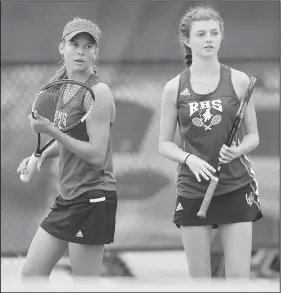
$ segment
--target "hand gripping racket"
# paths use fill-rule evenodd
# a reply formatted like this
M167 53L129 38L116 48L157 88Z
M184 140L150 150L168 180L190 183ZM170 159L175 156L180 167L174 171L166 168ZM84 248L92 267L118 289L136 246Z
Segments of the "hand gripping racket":
M84 121L85 121L93 105L95 98L93 90L84 83L68 79L62 79L50 83L43 87L35 99L32 106L32 115L34 118L34 113L36 110L39 115L48 119L63 132L67 132L76 127ZM30 159L26 167L28 173L21 174L20 179L25 182L29 181L44 150L45 150L56 140L54 139L49 140L44 146L40 148L41 140L41 136L39 132L38 134L37 147Z
M243 118L246 108L251 97L257 78L254 76L252 76L246 92L245 97L241 102L238 110L233 124L226 143L227 146L230 147L233 141L235 134L236 134L239 127ZM197 216L201 218L205 218L210 203L214 193L219 180L219 177L223 163L219 162L216 171L213 176L207 190L200 208L198 214L197 212Z

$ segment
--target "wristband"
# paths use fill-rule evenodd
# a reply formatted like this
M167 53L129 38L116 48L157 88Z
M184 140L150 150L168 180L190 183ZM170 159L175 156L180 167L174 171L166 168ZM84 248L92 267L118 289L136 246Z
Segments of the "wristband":
M186 164L186 162L187 158L192 154L190 153L189 152L184 161L184 164Z

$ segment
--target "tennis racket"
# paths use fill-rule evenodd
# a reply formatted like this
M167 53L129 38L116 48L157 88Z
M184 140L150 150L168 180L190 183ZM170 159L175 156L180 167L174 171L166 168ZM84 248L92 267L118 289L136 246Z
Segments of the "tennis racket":
M36 110L39 115L48 119L63 132L67 132L73 129L85 121L92 108L95 98L93 90L89 86L84 83L68 79L61 79L45 85L36 97L32 105L32 117L34 118L34 113ZM56 139L51 139L41 148L41 134L38 132L37 141L37 146L26 167L27 173L21 174L20 179L25 182L29 181L44 150L46 150Z
M230 147L236 134L239 127L243 118L244 114L254 88L257 78L254 76L252 76L244 98L240 104L239 108L236 115L235 119L228 137L226 145ZM213 176L207 190L200 208L198 214L197 212L197 216L201 218L205 218L208 209L212 198L218 183L219 179L219 177L223 163L219 162L216 171Z

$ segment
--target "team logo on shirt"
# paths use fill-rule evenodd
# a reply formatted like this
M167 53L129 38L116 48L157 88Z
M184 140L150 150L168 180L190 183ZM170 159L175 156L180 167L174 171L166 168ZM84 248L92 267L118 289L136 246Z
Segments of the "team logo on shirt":
M185 88L180 94L180 95L185 96L189 96L190 94L189 90L187 89L189 88Z
M192 122L194 126L200 127L204 127L205 130L211 130L213 126L219 124L221 120L221 115L217 114L213 114L211 110L214 109L217 111L222 112L222 109L221 100L211 100L213 101L195 102L189 103L190 111L190 116L195 113L199 113L197 117L192 118Z
M257 201L255 201L255 197L253 196L256 195L252 192L250 192L249 196L247 193L245 196L246 201L249 206L253 206L252 205L254 202L257 206L260 211L260 205L258 195L257 197Z
M211 113L211 108L206 108L208 109L201 109L199 112L199 117L194 117L192 120L192 122L195 126L200 127L204 127L205 130L211 130L211 127L220 123L221 119L221 115L217 114L215 115Z
M67 114L67 113L60 111L56 111L54 120L54 124L60 129L64 128L65 126L66 128Z

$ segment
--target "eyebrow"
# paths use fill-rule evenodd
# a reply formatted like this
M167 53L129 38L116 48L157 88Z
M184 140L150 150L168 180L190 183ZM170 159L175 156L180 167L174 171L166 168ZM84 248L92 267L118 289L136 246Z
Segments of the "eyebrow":
M220 30L218 28L215 28L211 29L211 31L215 31ZM199 32L205 32L205 30L200 30L196 31L196 33Z

